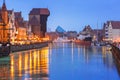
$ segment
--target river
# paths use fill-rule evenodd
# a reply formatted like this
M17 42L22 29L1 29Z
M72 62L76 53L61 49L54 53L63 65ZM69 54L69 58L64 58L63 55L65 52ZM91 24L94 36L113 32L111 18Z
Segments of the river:
M0 80L120 80L120 68L113 58L112 53L109 51L107 51L105 46L83 46L72 43L55 43L53 44L49 44L49 46L44 48L18 52L12 53L7 57L1 58L0 59Z

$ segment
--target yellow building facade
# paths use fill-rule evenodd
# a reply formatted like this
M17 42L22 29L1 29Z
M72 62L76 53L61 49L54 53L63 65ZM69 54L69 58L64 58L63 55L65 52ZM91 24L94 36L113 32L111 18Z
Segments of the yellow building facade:
M27 34L26 28L20 27L18 29L17 40L27 40L27 35L26 32Z

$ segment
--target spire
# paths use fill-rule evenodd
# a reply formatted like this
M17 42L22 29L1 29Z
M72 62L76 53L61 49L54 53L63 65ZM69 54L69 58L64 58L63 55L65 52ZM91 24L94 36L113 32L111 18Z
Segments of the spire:
M8 9L6 7L5 0L3 0L2 10L6 11Z

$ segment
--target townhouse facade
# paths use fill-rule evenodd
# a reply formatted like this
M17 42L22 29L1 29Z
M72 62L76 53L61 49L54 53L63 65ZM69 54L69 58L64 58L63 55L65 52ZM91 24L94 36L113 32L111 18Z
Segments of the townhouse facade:
M120 42L120 21L108 21L104 24L104 28L105 34L104 32L105 36L105 40L108 41L116 42Z

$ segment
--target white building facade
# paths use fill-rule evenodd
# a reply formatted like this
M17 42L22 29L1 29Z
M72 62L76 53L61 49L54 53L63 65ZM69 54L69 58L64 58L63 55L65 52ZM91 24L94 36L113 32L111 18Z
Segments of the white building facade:
M105 40L115 42L120 42L120 21L108 21L105 26Z
M8 10L9 21L9 25L10 29L9 28L10 34L10 40L11 44L14 44L14 42L16 38L16 31L15 22L15 18L14 11L12 10Z

